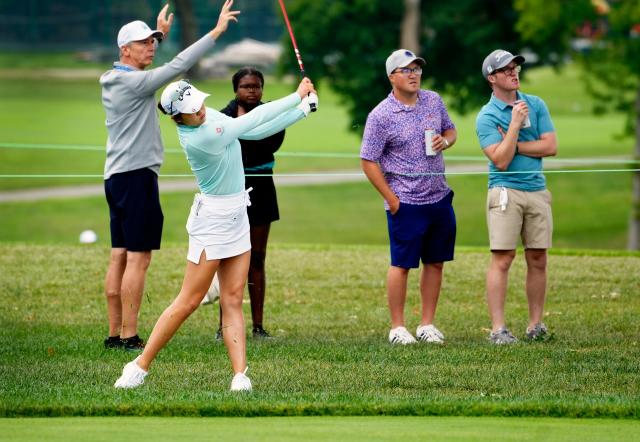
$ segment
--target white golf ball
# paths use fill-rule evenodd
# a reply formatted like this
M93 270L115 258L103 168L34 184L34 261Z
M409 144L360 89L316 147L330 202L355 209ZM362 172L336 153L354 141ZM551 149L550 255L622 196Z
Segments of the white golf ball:
M97 240L97 234L92 230L86 230L80 233L79 239L80 243L86 244L95 243Z

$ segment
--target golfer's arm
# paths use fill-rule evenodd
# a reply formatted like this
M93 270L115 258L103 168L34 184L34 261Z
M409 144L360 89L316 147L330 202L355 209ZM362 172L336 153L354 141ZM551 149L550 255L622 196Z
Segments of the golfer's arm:
M369 160L361 159L361 166L364 173L369 180L376 189L391 207L398 198L388 184L378 163Z
M517 143L518 153L532 157L540 158L544 157L555 156L557 153L557 138L555 132L549 132L541 135L539 140L531 141L521 141Z
M301 98L297 93L293 93L283 98L263 104L255 108L248 113L226 122L226 128L228 135L236 139L245 137L245 135L254 129L278 117L283 113L289 110L301 102Z
M258 126L240 136L241 139L250 140L257 140L265 138L280 132L305 117L305 115L303 111L297 108L293 108L281 114L274 119Z

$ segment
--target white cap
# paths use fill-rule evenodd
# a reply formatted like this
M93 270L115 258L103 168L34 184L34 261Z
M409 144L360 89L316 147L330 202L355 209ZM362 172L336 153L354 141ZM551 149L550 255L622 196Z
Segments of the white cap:
M162 93L160 103L166 114L173 116L181 113L190 114L196 113L200 110L205 99L210 95L202 92L185 80L181 80L171 83L166 87Z
M406 67L413 62L417 62L422 68L426 64L425 60L421 57L417 57L413 52L406 49L398 49L389 56L386 61L386 69L387 75L391 75L394 70L400 67Z
M152 36L158 39L162 39L164 35L160 30L152 30L147 24L140 20L136 20L126 24L120 30L118 34L117 41L118 47L124 46L134 41L140 41Z

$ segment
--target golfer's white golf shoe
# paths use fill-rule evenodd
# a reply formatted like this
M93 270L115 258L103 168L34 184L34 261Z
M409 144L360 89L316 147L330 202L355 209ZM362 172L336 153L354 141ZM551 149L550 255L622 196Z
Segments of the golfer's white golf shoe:
M138 366L137 361L140 358L138 357L132 361L128 363L124 366L122 376L115 382L114 387L117 388L136 388L144 383L144 379L149 373Z

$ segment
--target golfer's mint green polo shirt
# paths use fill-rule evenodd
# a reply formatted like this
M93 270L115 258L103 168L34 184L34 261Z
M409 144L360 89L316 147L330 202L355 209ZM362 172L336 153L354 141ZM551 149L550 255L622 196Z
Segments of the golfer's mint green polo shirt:
M196 178L201 193L211 195L231 195L243 191L245 181L240 144L237 138L248 139L261 139L278 132L305 117L305 112L295 107L301 100L297 93L293 93L288 96L259 106L248 113L234 119L211 108L206 107L206 121L200 126L194 127L182 125L177 126L180 143L185 152L190 166Z
M505 172L501 172L490 160L489 165L489 188L500 186L526 191L537 191L545 189L545 178L542 172L543 166L542 158L535 158L521 154L517 152ZM501 142L503 138L498 130L498 124L506 133L511 120L513 107L492 95L490 101L481 108L476 120L476 132L482 149ZM517 92L518 99L525 100L529 109L529 116L531 123L530 128L520 129L518 141L532 141L539 140L542 134L555 131L548 109L544 101L538 97ZM507 173L509 172L530 172L528 173Z

